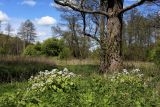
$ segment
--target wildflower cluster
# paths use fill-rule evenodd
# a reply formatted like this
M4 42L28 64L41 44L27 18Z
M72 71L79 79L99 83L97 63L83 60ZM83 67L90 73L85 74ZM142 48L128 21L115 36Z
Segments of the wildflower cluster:
M77 75L73 74L75 73L69 72L66 68L60 72L57 68L50 71L46 70L45 72L41 72L36 76L30 78L29 83L29 90L22 90L13 96L11 95L3 95L3 97L0 97L0 107L37 107L38 106L45 107L93 107L91 106L98 107L104 107L104 105L107 107L160 107L160 97L158 93L157 88L150 85L151 83L146 81L142 74L139 73L141 72L139 69L129 70L124 69L121 73L108 74L106 78L99 75L94 75L86 77Z
M124 70L120 73L116 73L110 76L109 75L109 79L113 82L121 83L126 82L134 83L137 82L138 83L143 81L143 74L140 73L140 69L135 69L131 70L123 69Z
M70 72L69 72L67 68L62 69L64 70L59 71L58 69L54 69L50 71L46 70L45 71L45 72L40 71L39 73L40 74L34 77L32 75L31 78L29 80L30 87L29 90L36 91L44 92L46 90L50 90L54 91L59 92L67 91L74 87L74 84L73 79L70 79L76 76L74 73Z

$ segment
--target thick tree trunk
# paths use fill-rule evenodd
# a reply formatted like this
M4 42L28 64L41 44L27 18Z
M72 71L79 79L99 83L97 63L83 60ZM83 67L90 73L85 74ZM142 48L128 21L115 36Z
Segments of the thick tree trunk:
M106 45L107 49L106 57L107 63L105 65L105 72L113 72L121 70L123 66L122 57L122 16L119 12L122 8L123 10L123 0L108 0L107 11L110 14L108 18L107 19L107 35L108 37L106 41L107 43L107 47Z
M107 28L108 36L109 36L108 41L107 56L107 62L108 60L107 69L109 71L117 71L121 70L123 66L122 61L122 18L120 15L119 17L115 16L117 17L112 17L108 18Z

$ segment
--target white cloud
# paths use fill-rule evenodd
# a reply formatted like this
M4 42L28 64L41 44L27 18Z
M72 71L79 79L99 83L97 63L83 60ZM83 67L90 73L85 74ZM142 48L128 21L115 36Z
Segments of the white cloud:
M59 8L67 8L63 6L62 6L52 2L52 3L49 4L49 6L57 8L61 9Z
M55 3L51 3L48 5L54 7Z
M25 0L20 4L24 5L35 6L36 5L36 1L32 0Z
M1 11L0 12L0 19L1 21L5 21L9 20L9 18L6 13L5 13Z
M37 32L37 36L43 36L47 35L47 33L42 31L38 31L40 32Z
M52 3L49 4L49 6L59 9L73 10L71 8L63 6L57 4L52 2Z
M41 19L36 19L37 24L40 25L52 25L56 23L56 20L52 17L48 16L44 16L44 17L39 18Z

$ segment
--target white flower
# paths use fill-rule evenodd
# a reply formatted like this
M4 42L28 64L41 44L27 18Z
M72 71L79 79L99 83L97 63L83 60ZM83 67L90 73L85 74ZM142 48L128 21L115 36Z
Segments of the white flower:
M53 81L51 79L47 79L46 83L51 83Z
M123 72L127 72L127 69L123 69Z
M51 75L51 79L52 78L56 77L56 74L52 74L54 75Z
M134 69L130 72L136 73L140 72L140 69Z
M68 72L68 69L66 68L63 69L64 72Z
M55 73L55 72L59 70L57 69L52 69L52 71L50 71Z
M45 70L44 72L40 71L39 73L40 74L34 77L32 75L31 78L29 80L31 81L29 81L31 84L30 90L31 88L31 90L40 91L45 91L47 87L51 85L51 84L55 82L55 79L64 78L64 79L69 78L76 76L74 73L70 72L69 73L67 68L65 68L61 71L60 71L57 69L52 69L51 71Z
M71 76L72 75L67 75L66 78L70 78Z
M50 72L47 70L45 70L45 72Z
M145 74L140 74L137 76L141 77Z
M61 75L62 74L64 73L62 71L58 71L60 72L56 72Z
M69 74L70 76L74 76L76 75L72 72L70 72Z
M123 69L123 73L128 74L129 74L127 70L128 69Z
M65 75L66 74L62 74L63 78Z
M114 81L115 80L115 76L112 76L111 79L111 81Z

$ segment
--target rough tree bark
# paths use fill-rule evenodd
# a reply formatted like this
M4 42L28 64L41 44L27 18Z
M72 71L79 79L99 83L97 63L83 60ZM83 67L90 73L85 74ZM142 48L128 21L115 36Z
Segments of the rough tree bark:
M106 24L105 16L104 15L100 15L100 25L99 23L100 27L100 42L99 40L100 48L100 54L99 52L100 56L100 62L99 73L104 73L106 71L107 63L107 52L106 54L107 50L107 35L105 33L105 22ZM100 0L100 11L105 11L106 7L106 2L105 4L104 0Z
M107 29L108 41L105 42L108 42L107 51L107 66L105 71L107 72L110 71L118 71L122 69L123 68L122 57L122 14L119 13L119 10L123 9L123 0L108 0L108 3L107 12L110 14L107 19Z

